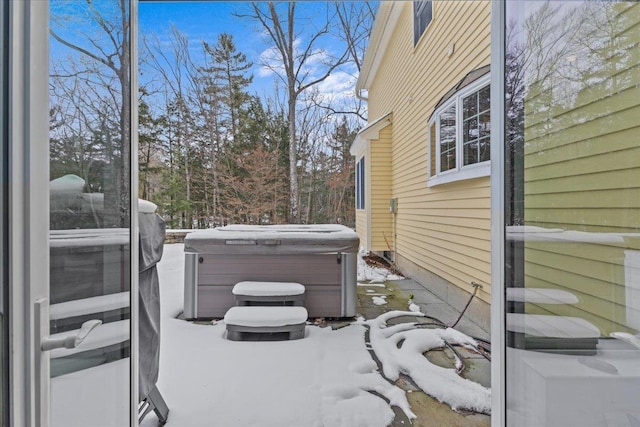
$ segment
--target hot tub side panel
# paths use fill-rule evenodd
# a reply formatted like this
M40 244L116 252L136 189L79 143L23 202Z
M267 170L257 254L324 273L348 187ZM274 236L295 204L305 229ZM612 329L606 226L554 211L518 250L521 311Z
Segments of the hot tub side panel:
M342 304L341 317L352 317L356 316L357 288L357 261L358 257L357 253L346 253L342 255L342 285L341 289L342 295Z
M185 318L190 320L198 317L197 309L198 291L198 254L192 253L185 253L184 289L184 314Z
M345 317L343 306L346 297L343 287L343 269L344 257L337 254L254 255L223 255L199 254L197 273L197 318L222 318L229 308L235 305L234 297L231 291L235 284L242 281L265 281L298 282L306 287L304 305L307 309L310 317Z

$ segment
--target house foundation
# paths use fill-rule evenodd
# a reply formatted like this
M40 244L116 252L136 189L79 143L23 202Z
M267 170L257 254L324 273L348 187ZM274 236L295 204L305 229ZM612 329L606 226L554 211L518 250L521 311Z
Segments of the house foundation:
M469 300L471 294L443 278L421 267L396 253L396 266L404 276L408 277L414 280L458 311L461 312ZM464 315L467 319L472 321L486 331L490 331L490 304L487 303L476 297L470 304Z

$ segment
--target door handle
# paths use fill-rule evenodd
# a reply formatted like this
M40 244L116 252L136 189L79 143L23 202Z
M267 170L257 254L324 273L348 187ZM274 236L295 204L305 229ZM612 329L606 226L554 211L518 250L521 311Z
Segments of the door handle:
M41 347L42 351L48 351L60 348L72 349L77 347L89 334L93 329L102 324L101 320L93 319L95 320L90 320L83 323L79 331L74 335L59 338L43 337L41 343Z

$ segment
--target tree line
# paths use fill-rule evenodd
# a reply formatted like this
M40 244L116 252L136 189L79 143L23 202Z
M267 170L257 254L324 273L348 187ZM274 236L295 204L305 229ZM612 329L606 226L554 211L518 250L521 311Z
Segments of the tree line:
M261 2L246 4L236 15L236 19L251 22L263 33L273 52L272 62L258 64L273 69L273 92L262 96L250 92L253 64L239 49L231 34L222 33L214 40L193 42L177 28L171 27L168 42L153 34L140 37L140 60L138 129L139 197L155 202L170 228L208 228L226 224L337 223L354 226L354 165L349 150L366 113L361 101L355 98L337 101L319 90L319 85L337 71L347 69L359 71L374 12L369 2L326 3L326 17L320 25L308 26L294 2L284 3ZM121 116L127 110L126 97L129 81L123 77L129 64L123 58L129 42L125 26L110 25L110 21L121 22L127 12L124 2L109 12L93 9L94 15L89 17L102 32L82 34L96 49L92 51L56 32L56 25L52 25L52 38L79 53L74 59L67 57L51 65L51 178L64 172L90 178L92 174L103 175L104 162L96 161L107 148L125 146L112 141L122 141L129 125ZM342 41L339 51L330 53L321 46L328 37ZM102 191L99 184L85 191ZM110 158L119 158L112 148ZM118 53L115 63L111 51ZM202 53L193 55L195 47Z

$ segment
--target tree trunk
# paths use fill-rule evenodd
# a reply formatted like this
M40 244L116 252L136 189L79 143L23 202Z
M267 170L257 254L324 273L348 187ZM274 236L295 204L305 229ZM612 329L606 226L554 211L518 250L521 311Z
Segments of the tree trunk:
M296 106L297 96L290 91L288 103L289 137L289 166L290 188L290 209L289 222L294 223L299 223L300 219L298 205L298 187L297 164L296 124ZM293 82L290 86L293 87Z

